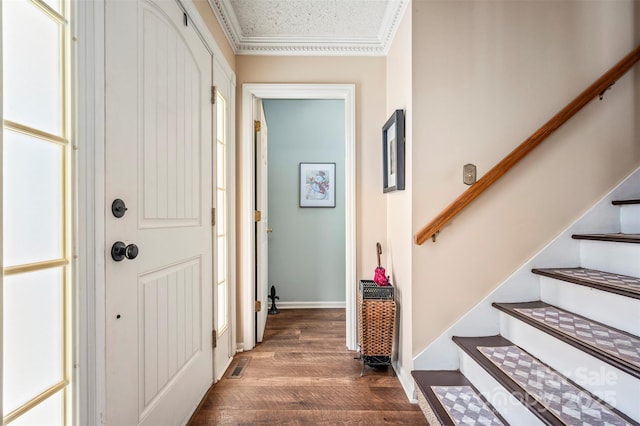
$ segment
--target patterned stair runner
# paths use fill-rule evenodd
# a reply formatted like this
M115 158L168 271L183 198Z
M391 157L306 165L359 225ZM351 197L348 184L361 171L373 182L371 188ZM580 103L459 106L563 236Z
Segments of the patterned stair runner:
M429 424L433 426L444 425L488 425L497 426L501 425L508 426L507 422L491 405L459 370L419 370L411 372L416 384L418 402Z
M565 378L518 347L513 345L492 347L482 346L477 347L478 351L505 374L520 385L531 396L550 411L566 425L577 425L581 426L594 425L627 425L631 424L583 390L572 384Z
M575 338L587 344L640 367L640 339L577 316L569 312L561 310L553 306L548 306L537 308L515 308L516 311L537 321L553 328L567 335Z
M610 288L624 291L628 295L632 297L640 298L640 278L606 272L584 268L547 268L543 269L533 269L534 273L582 285L590 285L599 288Z
M478 395L471 386L431 386L432 390L448 414L455 425L471 425L504 426L504 424L492 411L489 407Z

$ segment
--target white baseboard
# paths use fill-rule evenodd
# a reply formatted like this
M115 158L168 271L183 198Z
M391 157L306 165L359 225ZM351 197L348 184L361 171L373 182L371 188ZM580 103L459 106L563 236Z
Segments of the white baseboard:
M346 303L343 301L330 301L326 302L278 302L276 305L278 309L331 309L340 308L344 309L346 307Z
M231 365L234 359L233 357L230 357L226 362L220 373L216 372L216 377L217 375L215 382L216 383L222 379L222 378L226 373L228 369Z
M415 382L409 372L401 367L397 360L391 364L401 385L409 401L413 404L417 404L418 402L416 393Z

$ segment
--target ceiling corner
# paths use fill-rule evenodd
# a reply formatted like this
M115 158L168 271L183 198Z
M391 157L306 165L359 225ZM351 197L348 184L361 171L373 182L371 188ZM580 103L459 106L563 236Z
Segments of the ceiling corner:
M333 2L313 2L309 0L235 0L208 0L211 7L233 50L235 55L306 56L386 56L410 0L337 0Z
M238 37L239 25L235 16L232 10L231 11L227 10L229 6L220 0L207 0L216 17L233 51L237 56L238 52Z

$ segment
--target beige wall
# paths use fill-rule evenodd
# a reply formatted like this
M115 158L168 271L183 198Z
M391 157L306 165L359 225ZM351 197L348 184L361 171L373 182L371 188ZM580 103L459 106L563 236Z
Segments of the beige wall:
M219 48L232 70L235 71L236 67L236 58L232 48L225 36L224 32L209 4L208 0L192 0L196 8L206 24L209 31L214 38Z
M476 163L480 177L635 46L632 1L529 1L413 1L413 159L412 224L414 233L466 189L461 177L463 164ZM619 80L603 101L592 102L443 230L436 241L412 248L413 351L415 355L481 299L640 163L640 149L636 137L633 78L631 74Z
M640 162L639 132L634 122L640 120L640 70L620 80L602 102L594 101L443 230L437 242L414 246L411 236L467 188L461 178L463 163L476 163L480 177L508 153L640 41L640 2L631 0L578 2L502 1L414 1L401 24L387 58L235 56L206 0L193 0L237 76L237 117L241 117L242 83L356 83L357 124L357 278L371 278L375 265L374 242L382 242L387 266L397 289L401 310L398 349L400 368L411 369L410 356L419 352ZM381 189L381 126L395 108L404 108L407 115L407 190L383 195ZM237 140L242 141L242 129L238 128Z
M386 212L382 191L381 160L381 128L385 121L385 57L291 57L237 56L236 61L237 93L237 141L242 141L243 134L241 126L242 98L242 84L247 83L284 83L288 84L307 83L356 84L356 191L356 271L358 279L371 279L376 265L375 241L385 242L386 233ZM242 324L238 323L237 331L242 330ZM242 181L242 176L238 176L238 182Z
M399 307L397 345L398 373L408 380L412 365L412 356L411 323L412 318L411 287L411 261L412 231L410 218L412 193L411 167L412 149L412 118L413 114L412 101L411 9L408 8L400 24L387 56L386 111L387 118L397 109L403 109L405 113L405 147L406 169L405 190L392 192L385 195L387 207L387 226L386 263L393 284L396 288L396 301Z

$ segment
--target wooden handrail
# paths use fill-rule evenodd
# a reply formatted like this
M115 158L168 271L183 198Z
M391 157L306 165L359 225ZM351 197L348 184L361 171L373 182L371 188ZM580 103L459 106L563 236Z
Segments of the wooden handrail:
M640 46L638 46L591 85L509 154L474 184L470 187L415 235L415 242L419 245L423 244L427 239L436 235L442 227L448 223L459 213L492 185L508 171L556 130L565 123L594 98L600 96L640 60Z

